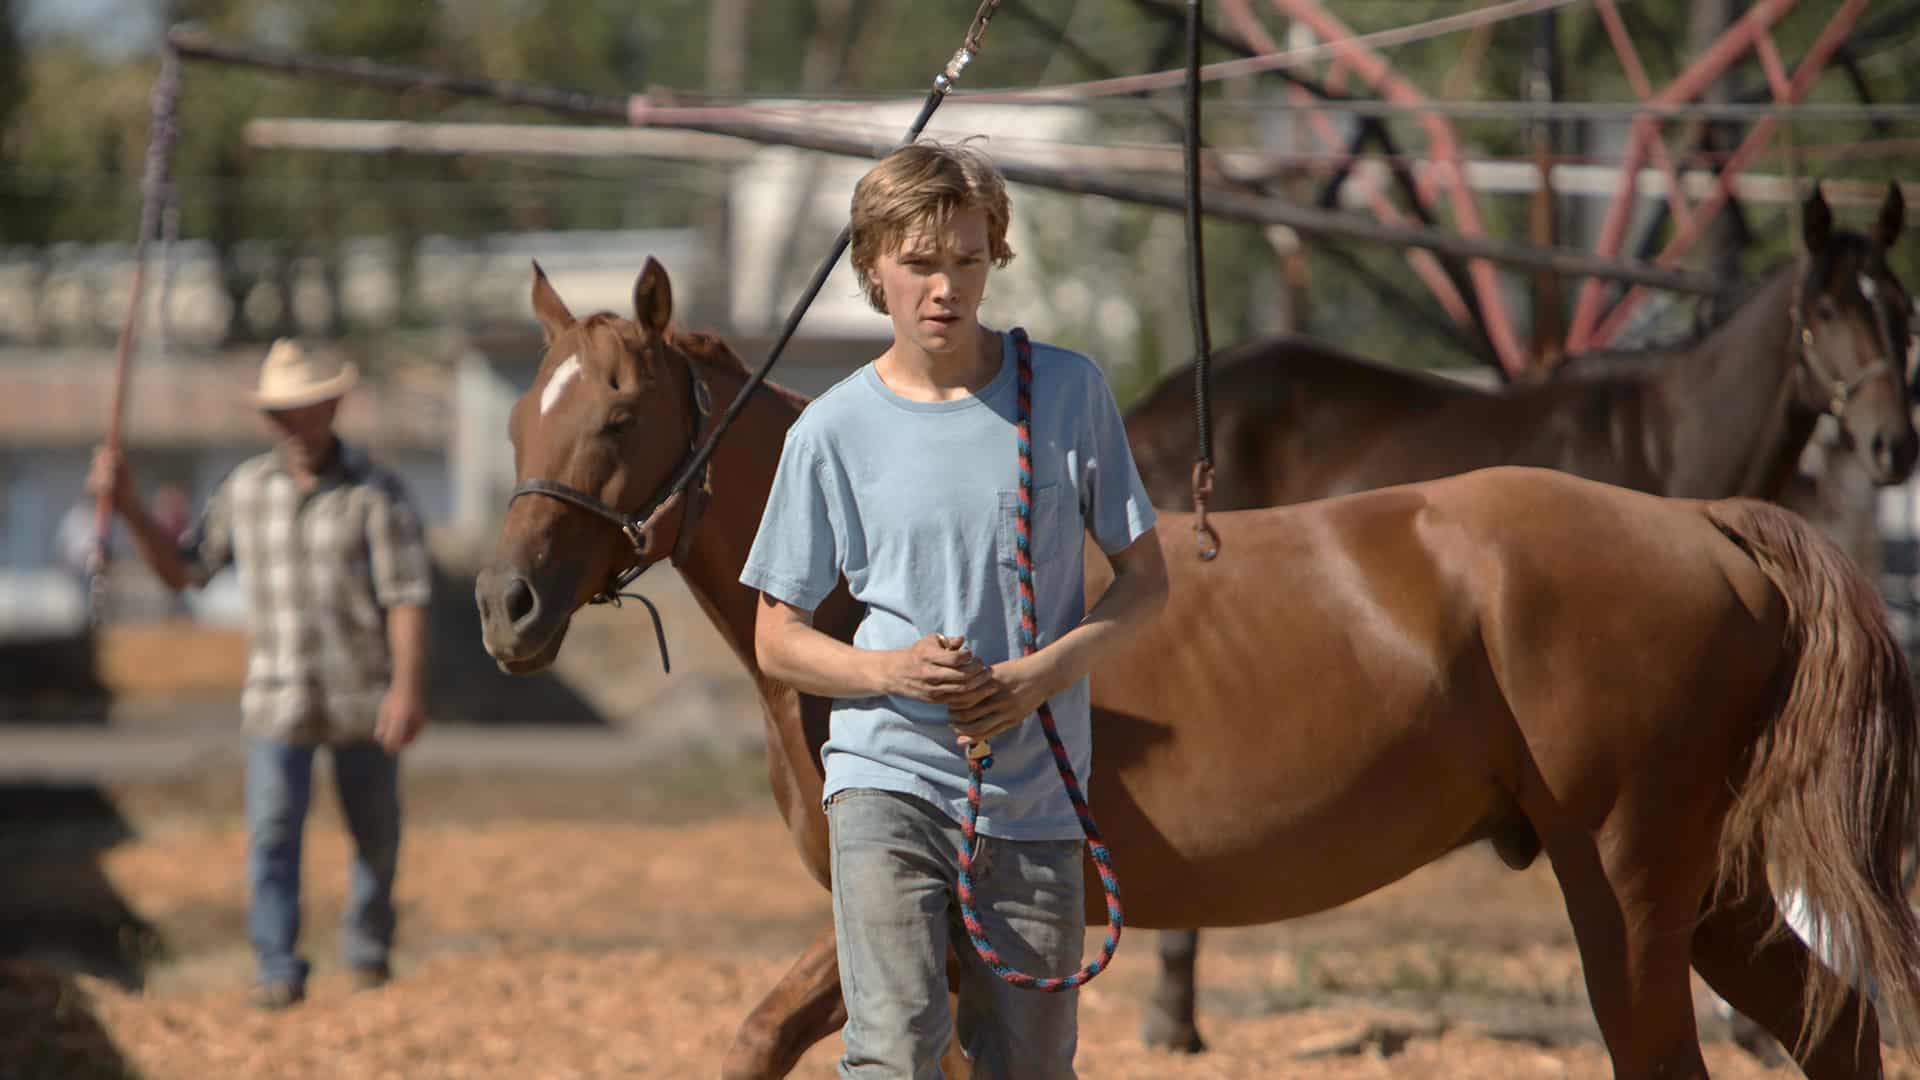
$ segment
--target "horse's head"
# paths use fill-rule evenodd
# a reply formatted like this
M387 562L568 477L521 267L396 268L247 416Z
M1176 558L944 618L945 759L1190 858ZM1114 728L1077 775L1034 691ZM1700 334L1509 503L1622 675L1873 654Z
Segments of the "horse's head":
M1912 301L1885 258L1903 228L1904 205L1898 184L1891 184L1871 237L1834 230L1832 215L1817 187L1803 206L1803 236L1806 250L1791 312L1800 360L1800 400L1804 406L1833 416L1879 485L1902 483L1912 471L1920 446L1912 421L1906 364Z
M634 285L634 320L602 312L576 321L538 266L533 267L532 307L544 331L545 351L537 376L512 410L509 425L517 482L490 564L477 577L475 589L486 649L504 670L518 673L544 668L556 657L573 613L583 604L614 592L634 573L668 555L684 522L685 498L666 495L693 451L708 394L689 356L668 329L672 305L668 275L651 257Z

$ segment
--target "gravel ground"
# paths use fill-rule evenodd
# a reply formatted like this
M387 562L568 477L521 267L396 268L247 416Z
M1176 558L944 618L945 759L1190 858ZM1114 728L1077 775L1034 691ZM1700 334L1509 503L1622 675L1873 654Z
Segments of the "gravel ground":
M318 800L306 851L306 948L317 969L307 1003L282 1015L247 1008L242 830L232 770L107 790L120 821L9 836L8 854L25 887L0 900L1 921L73 931L114 926L137 971L78 976L58 934L0 967L0 1077L560 1077L713 1075L738 1023L830 915L826 894L804 874L746 760L687 760L681 782L637 784L608 775L538 777L435 773L410 781L395 983L377 992L352 993L334 957L334 924L344 896L347 848L329 797ZM1188 1058L1143 1049L1136 1032L1155 961L1151 932L1129 932L1114 967L1083 993L1080 1074L1089 1077L1604 1077L1611 1074L1585 1005L1578 961L1548 872L1509 873L1487 854L1470 849L1354 904L1292 924L1203 934L1202 1023L1211 1051ZM1701 1001L1710 1065L1716 1077L1784 1076L1730 1043ZM795 1075L830 1077L838 1039L828 1039L806 1057ZM74 914L118 902L91 922ZM1904 1062L1892 1076L1920 1077Z

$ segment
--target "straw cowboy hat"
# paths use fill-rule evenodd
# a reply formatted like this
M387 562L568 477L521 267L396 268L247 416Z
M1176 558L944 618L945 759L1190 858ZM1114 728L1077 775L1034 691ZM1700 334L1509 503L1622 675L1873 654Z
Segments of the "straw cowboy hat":
M254 401L262 409L288 409L317 404L343 395L357 382L357 371L354 365L331 355L308 353L293 339L280 339L273 344L262 364Z

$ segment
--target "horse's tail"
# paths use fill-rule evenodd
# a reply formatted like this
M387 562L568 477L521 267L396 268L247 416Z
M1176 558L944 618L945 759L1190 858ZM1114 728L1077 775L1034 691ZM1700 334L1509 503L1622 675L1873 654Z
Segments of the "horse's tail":
M1916 731L1915 692L1902 650L1890 630L1884 604L1872 584L1839 548L1798 517L1774 505L1745 499L1707 504L1709 519L1746 551L1786 601L1788 656L1781 670L1777 714L1758 731L1749 769L1725 823L1718 860L1720 885L1735 892L1768 884L1746 879L1762 856L1779 891L1799 893L1813 921L1810 936L1841 980L1816 972L1807 982L1802 1038L1826 1031L1844 1005L1847 987L1875 988L1884 1020L1906 1037L1920 1029L1920 923L1902 891L1900 860L1916 837L1916 783L1920 781L1920 732Z

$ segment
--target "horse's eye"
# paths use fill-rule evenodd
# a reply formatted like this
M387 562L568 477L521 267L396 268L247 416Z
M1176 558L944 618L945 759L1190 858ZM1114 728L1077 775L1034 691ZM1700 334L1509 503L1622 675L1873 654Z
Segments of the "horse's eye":
M1830 298L1822 296L1817 302L1815 308L1816 316L1823 320L1830 320L1836 317L1837 307Z

